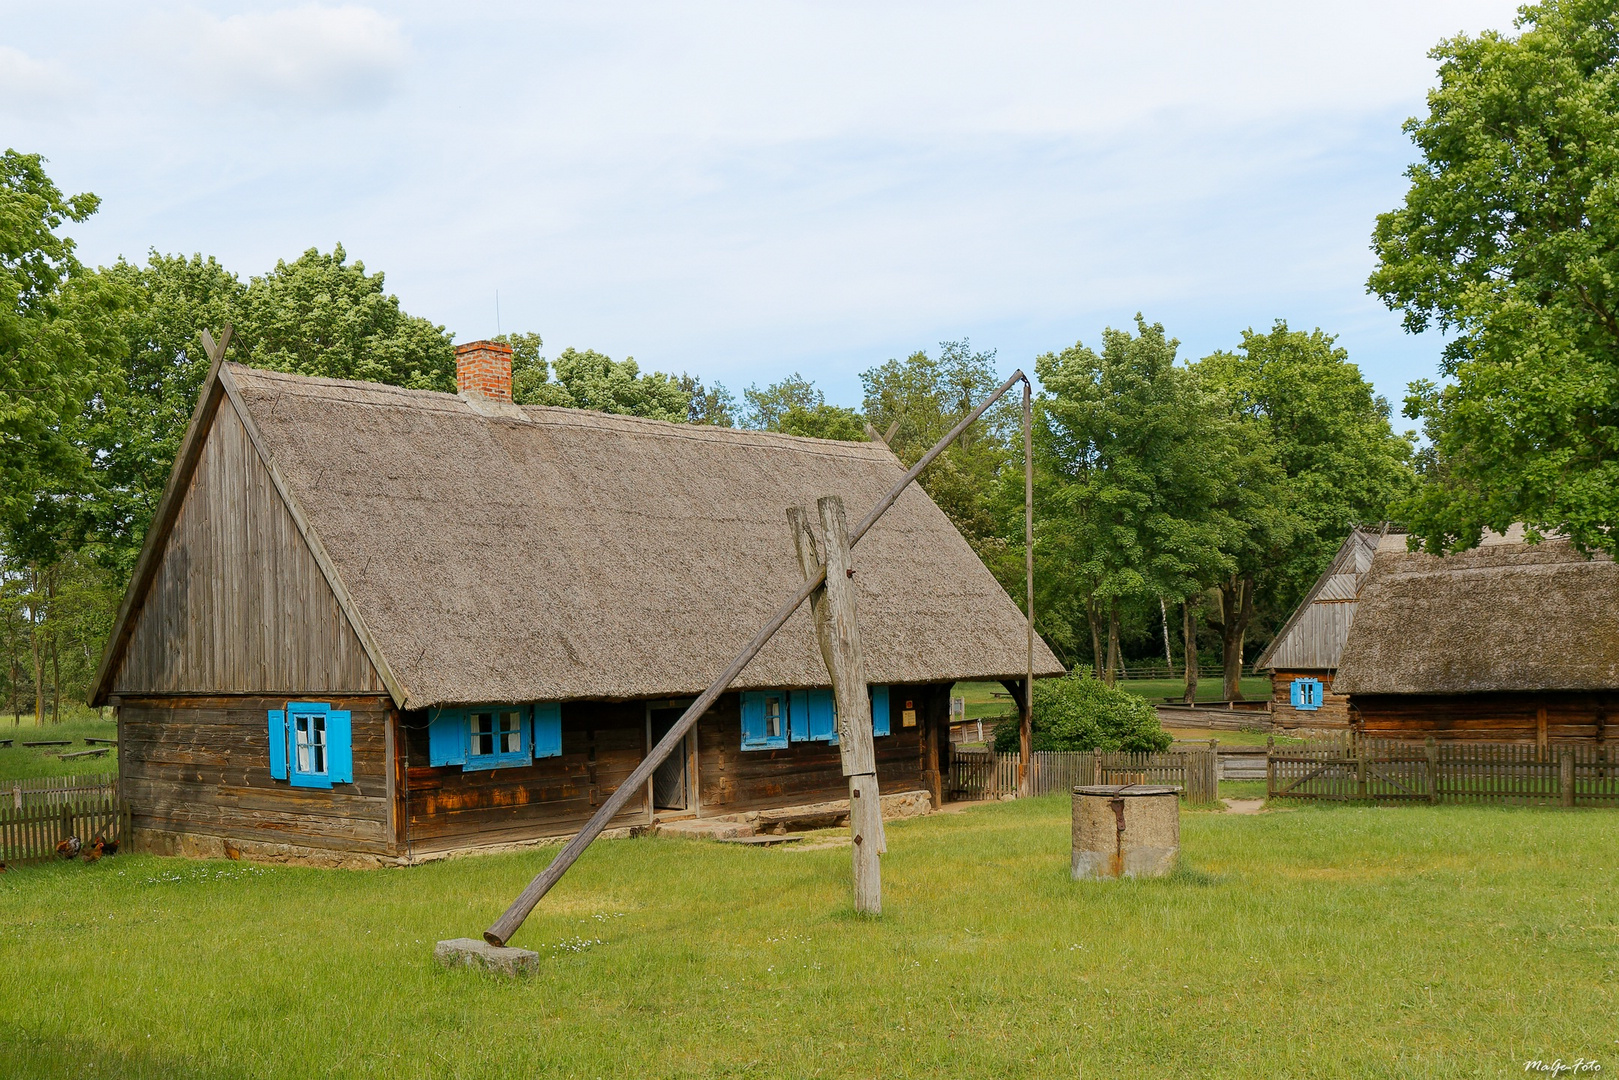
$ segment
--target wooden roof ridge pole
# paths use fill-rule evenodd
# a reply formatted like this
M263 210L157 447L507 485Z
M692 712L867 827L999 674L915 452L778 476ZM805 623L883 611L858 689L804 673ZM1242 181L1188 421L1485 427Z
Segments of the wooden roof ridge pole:
M1025 378L1022 395L1022 427L1025 473L1025 550L1027 641L1027 662L1019 737L1019 795L1024 796L1032 795L1032 777L1031 773L1034 649L1035 638L1034 621L1034 568L1032 499L1033 495L1032 430L1032 386Z
M817 558L814 535L803 507L791 507L787 511L800 564L807 580L824 579L824 586L812 594L811 601L818 642L833 685L842 771L848 779L855 911L871 915L881 914L881 881L879 857L886 849L876 772L871 707L859 636L853 570L842 499L828 495L817 502L825 541L825 559Z
M687 733L782 626L824 580L824 570L807 581L773 615L730 664L686 710L670 730L602 804L580 832L567 843L548 866L530 882L494 924L484 932L484 939L491 944L504 947L543 897L637 792L643 790L650 776L681 743ZM849 535L849 546L856 544L914 480L970 426L1019 382L1029 382L1020 369L937 442L856 525Z

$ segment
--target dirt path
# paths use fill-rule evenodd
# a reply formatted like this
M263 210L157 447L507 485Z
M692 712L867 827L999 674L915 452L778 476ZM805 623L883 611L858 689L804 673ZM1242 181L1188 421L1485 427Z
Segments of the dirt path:
M1227 813L1251 815L1260 813L1263 809L1265 800L1261 799L1248 799L1228 798L1223 800Z

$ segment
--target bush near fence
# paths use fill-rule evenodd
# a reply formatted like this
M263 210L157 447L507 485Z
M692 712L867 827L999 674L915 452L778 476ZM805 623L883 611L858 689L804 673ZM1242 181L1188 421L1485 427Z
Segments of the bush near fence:
M1080 785L1144 783L1179 786L1189 803L1213 802L1217 794L1218 759L1215 753L1204 748L1149 753L1086 751L1044 751L1031 754L1031 793L1035 795L1066 792ZM955 750L951 757L949 797L957 801L986 800L1018 795L1018 754Z
M1513 743L1426 739L1422 741L1366 738L1349 735L1339 738L1314 739L1297 746L1267 748L1267 797L1344 800L1581 805L1619 805L1619 751L1604 743Z
M57 842L75 835L87 846L96 835L126 845L129 834L129 810L117 796L116 778L104 777L63 777L9 781L0 786L4 799L0 801L0 862L19 863L54 858Z

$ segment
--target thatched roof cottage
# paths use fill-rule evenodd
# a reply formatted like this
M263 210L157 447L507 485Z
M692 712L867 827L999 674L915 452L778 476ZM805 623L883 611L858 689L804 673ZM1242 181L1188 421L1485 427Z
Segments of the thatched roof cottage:
M1605 739L1619 696L1619 568L1605 555L1586 557L1561 538L1526 544L1517 525L1505 535L1488 534L1477 548L1440 557L1406 550L1404 544L1384 546L1376 555L1339 663L1336 689L1348 695L1352 718L1366 734L1522 741Z
M1349 722L1347 696L1333 689L1341 652L1358 608L1360 591L1380 542L1404 544L1404 532L1395 533L1391 542L1389 529L1356 528L1349 534L1332 561L1256 661L1256 670L1269 671L1274 686L1271 706L1273 722L1284 729L1310 731L1348 728Z
M858 516L904 472L887 448L512 404L508 349L483 341L458 348L459 395L220 366L209 376L105 653L91 699L118 707L121 780L139 843L148 850L383 862L408 861L465 848L534 841L574 832L801 580L784 510L836 493ZM883 792L937 799L948 753L948 690L956 679L1020 680L1026 660L1023 616L936 505L914 484L856 549L858 599ZM829 683L805 608L776 636L615 824L622 827L828 802L846 793L833 736ZM1036 674L1060 674L1061 667L1041 642Z

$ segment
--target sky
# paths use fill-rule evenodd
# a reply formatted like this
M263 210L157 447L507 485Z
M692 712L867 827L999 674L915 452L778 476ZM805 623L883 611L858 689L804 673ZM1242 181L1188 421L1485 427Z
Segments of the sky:
M1400 124L1421 113L1436 70L1427 53L1443 37L1511 27L1516 5L1496 0L1357 0L1356 4L1113 2L884 3L694 2L298 4L0 3L0 144L44 155L59 187L100 195L101 212L73 230L83 260L101 265L155 251L210 254L246 278L310 248L337 244L385 279L405 307L469 341L502 331L540 331L549 356L571 345L741 389L801 371L839 404L859 405L861 370L949 339L996 351L1003 372L1146 315L1198 358L1276 320L1332 333L1396 408L1409 380L1434 377L1441 341L1402 333L1399 317L1365 292L1375 215L1398 206L1415 153Z

